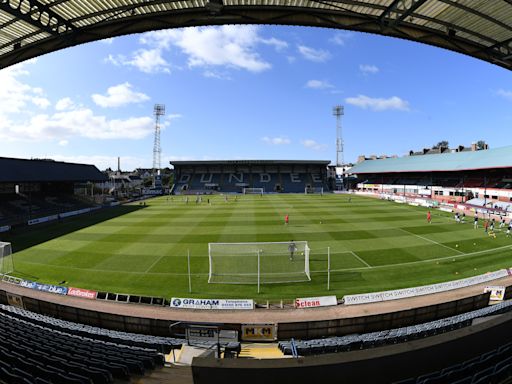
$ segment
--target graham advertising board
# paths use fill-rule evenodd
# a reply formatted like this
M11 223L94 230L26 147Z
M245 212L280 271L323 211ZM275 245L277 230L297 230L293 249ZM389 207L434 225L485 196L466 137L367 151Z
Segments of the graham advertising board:
M253 300L235 299L209 299L187 298L172 298L171 300L170 307L174 308L193 309L228 310L250 310L254 308L254 304Z

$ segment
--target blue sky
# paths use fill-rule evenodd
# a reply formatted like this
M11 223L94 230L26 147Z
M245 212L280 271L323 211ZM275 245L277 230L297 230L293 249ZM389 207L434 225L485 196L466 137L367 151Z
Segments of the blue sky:
M161 141L163 166L171 160L206 159L335 159L335 121L331 108L340 103L346 110L342 120L346 161L355 161L359 154L405 154L411 149L420 149L446 139L452 146L463 145L482 139L494 147L512 144L512 73L494 65L442 49L397 39L361 33L316 28L264 26L223 26L161 31L106 40L64 50L0 71L0 139L3 144L0 156L30 158L34 157L96 164L99 168L116 167L120 155L122 170L151 166L154 122L152 114L154 103L166 104Z

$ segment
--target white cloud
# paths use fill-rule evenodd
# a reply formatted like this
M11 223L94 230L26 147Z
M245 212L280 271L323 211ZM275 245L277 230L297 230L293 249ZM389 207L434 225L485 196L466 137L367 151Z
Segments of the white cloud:
M100 40L101 43L108 45L112 45L115 39L112 37L110 38L108 38Z
M207 70L203 72L203 76L207 78L210 78L224 80L232 80L232 78L228 75L225 73L218 72L218 71Z
M318 151L323 151L327 149L327 146L328 145L319 143L312 139L301 140L302 145L306 148L312 149Z
M323 80L310 80L306 83L305 87L307 88L314 89L327 89L335 87L327 81Z
M106 116L96 114L91 109L81 106L76 106L68 96L57 101L54 113L40 113L39 109L32 106L35 105L40 108L48 107L51 102L44 97L44 90L24 83L19 79L29 74L25 66L34 62L33 60L0 71L0 141L53 141L62 146L67 145L71 137L80 137L92 139L141 139L153 133L154 124L152 117L129 117L121 119L112 119ZM111 92L105 97L108 103L117 104L123 101L115 92ZM163 129L169 125L171 120L180 116L174 114L169 116L162 125ZM121 88L134 94L140 99L140 95L133 92L124 84Z
M266 136L262 138L262 141L270 145L286 145L291 143L291 140L288 138L284 136L274 137L270 137Z
M132 59L127 61L126 64L133 66L137 68L141 71L147 73L170 73L170 66L168 62L163 58L161 50L157 49L140 49L134 53Z
M92 139L141 139L151 134L153 130L153 121L151 117L131 117L124 119L109 119L105 116L95 115L93 111L86 108L81 107L73 110L58 112L52 115L44 114L39 114L34 116L27 121L17 125L12 123L4 126L0 125L0 139L11 140L30 140L34 141L49 140L66 140L71 137L82 137Z
M358 66L360 70L363 74L375 74L379 72L379 68L377 66L373 65L362 64Z
M337 31L328 41L335 45L344 46L349 39L352 38L353 34L349 32L341 32Z
M276 39L264 39L259 36L259 26L244 26L226 25L219 27L210 27L174 29L150 32L143 35L140 42L158 49L168 49L172 46L179 48L188 58L188 67L226 66L232 68L247 70L251 72L261 72L271 68L271 64L261 58L255 49L258 44L272 45L281 50L287 44Z
M395 96L386 99L384 98L373 98L363 95L359 95L356 97L350 97L345 99L346 103L365 109L370 109L375 111L394 110L409 111L409 103L399 97Z
M318 62L323 62L327 61L330 57L330 53L327 51L320 49L316 49L302 45L299 45L298 48L299 53L306 59L311 61Z
M42 109L46 109L47 107L51 105L51 102L47 99L43 97L33 97L31 100L32 103L38 107Z
M74 106L73 101L68 97L60 99L59 99L55 105L55 109L58 111L61 111L73 108Z
M267 45L273 46L276 50L277 51L282 51L288 48L288 43L282 40L277 39L272 37L273 38L267 39L260 38L259 40L262 44Z
M44 93L42 89L37 87L33 87L21 81L20 78L24 76L29 76L29 71L25 68L30 64L36 61L30 61L7 68L0 71L0 120L6 120L2 123L6 122L8 114L17 114L33 109L29 105L31 104L41 109L45 109L51 104L49 100L44 97Z
M183 115L177 113L173 113L173 114L166 115L165 120L168 123L170 123L174 120L175 120L179 119L183 117ZM169 124L165 124L167 125Z
M501 89L500 88L497 92L497 96L498 95L502 97L511 101L512 101L512 91Z
M139 40L146 48L137 50L129 57L122 55L109 55L104 61L117 66L132 66L146 73L170 73L171 64L165 58L165 52L177 47L187 58L187 63L189 68L201 67L208 68L220 66L237 69L241 69L256 73L270 69L272 65L268 61L264 60L256 50L259 45L265 45L274 47L276 51L283 51L288 47L288 43L273 37L269 38L260 37L260 27L256 26L226 25L218 27L200 27L154 31L143 34ZM203 73L207 77L224 78L228 77L216 71L207 70Z
M95 94L92 95L92 98L95 104L105 108L110 107L117 107L122 106L133 103L140 103L149 100L149 98L146 94L132 91L132 85L126 81L125 83L110 87L107 90L107 95Z
M170 64L162 57L162 49L158 48L152 49L140 49L134 52L131 58L128 58L124 55L108 55L108 57L104 59L105 62L110 63L116 66L130 66L134 67L142 72L151 74L160 73L170 73Z

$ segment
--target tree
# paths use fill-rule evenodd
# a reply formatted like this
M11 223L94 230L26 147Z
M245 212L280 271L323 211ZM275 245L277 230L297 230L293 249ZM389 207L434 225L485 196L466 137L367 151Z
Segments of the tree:
M449 147L449 142L445 140L439 142L431 148L436 149L438 149L442 147L447 148Z
M484 140L480 140L475 144L477 145L477 149L480 150L486 149L486 142Z

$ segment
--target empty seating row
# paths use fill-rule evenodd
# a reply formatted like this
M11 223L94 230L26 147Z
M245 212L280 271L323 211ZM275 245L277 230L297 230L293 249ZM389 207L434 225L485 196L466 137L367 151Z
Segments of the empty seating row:
M348 351L358 349L363 349L404 342L446 332L471 325L473 319L481 317L503 313L512 309L512 301L505 301L500 303L477 310L447 318L410 326L363 334L356 334L337 337L332 337L300 341L294 341L298 354L302 356ZM292 355L292 341L281 341L278 346L285 355Z
M106 329L58 319L28 311L18 307L4 305L0 305L0 312L6 313L53 329L59 329L71 334L91 337L95 339L115 341L115 343L156 349L163 353L167 354L173 349L180 349L185 340L176 338L155 336L130 333Z
M499 348L480 355L469 360L446 367L441 370L402 380L395 384L447 384L451 383L466 384L497 384L502 382L512 376L512 343L509 342Z
M126 380L130 379L131 375L143 375L148 371L164 365L164 356L153 349L143 348L108 342L71 334L46 327L0 312L0 332L3 336L0 340L0 363L0 380L16 383L20 382L27 383L60 383L105 384L113 382L114 378Z

